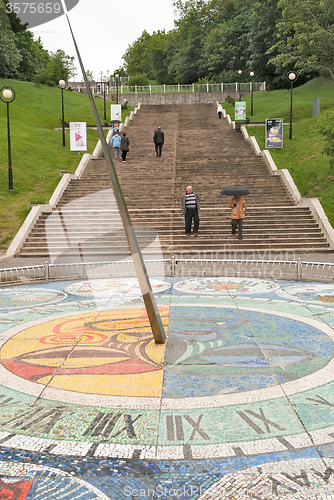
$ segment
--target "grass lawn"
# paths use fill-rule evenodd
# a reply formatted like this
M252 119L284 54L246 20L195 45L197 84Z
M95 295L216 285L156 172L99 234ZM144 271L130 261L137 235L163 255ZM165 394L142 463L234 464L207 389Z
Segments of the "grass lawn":
M30 204L42 204L48 202L60 179L61 172L74 173L82 156L75 152L70 151L70 142L69 131L66 130L66 147L62 147L62 130L54 130L61 127L61 90L56 87L50 87L44 86L36 87L33 83L0 79L0 88L7 85L13 88L17 94L15 100L9 104L13 181L14 191L8 191L7 111L5 103L0 102L0 167L1 171L0 180L0 250L4 251L9 245L28 213ZM88 96L65 90L64 95L65 122L80 121L85 122L89 125L95 124ZM98 140L98 132L94 130L87 130L88 153L92 153ZM94 98L102 124L104 113L104 107L103 98ZM122 115L123 121L134 107L129 107ZM110 119L109 100L106 103L107 115Z
M318 130L318 124L327 110L334 108L334 80L327 78L317 78L302 86L293 89L293 138L289 141L289 125L284 125L283 138L283 148L270 151L278 169L287 168L290 172L302 196L311 197L318 197L332 225L334 226L334 170L330 169L327 157L322 151L324 144L324 139ZM254 122L265 122L265 119L274 118L283 118L284 123L290 124L290 91L285 90L253 94L254 104L254 117L250 116L251 97L242 98L247 104L247 116ZM249 126L247 129L250 136L255 136L261 149L265 149L265 129L264 124L259 126ZM321 113L317 117L312 117L312 99L319 96ZM234 108L231 104L224 102L223 106L234 121Z

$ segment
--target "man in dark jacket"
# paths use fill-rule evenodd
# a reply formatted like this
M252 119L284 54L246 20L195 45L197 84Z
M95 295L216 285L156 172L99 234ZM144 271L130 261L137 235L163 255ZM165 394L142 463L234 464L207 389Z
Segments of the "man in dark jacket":
M164 143L164 132L162 132L161 127L157 127L159 128L154 132L153 142L154 140L155 146L156 156L161 158L162 146Z

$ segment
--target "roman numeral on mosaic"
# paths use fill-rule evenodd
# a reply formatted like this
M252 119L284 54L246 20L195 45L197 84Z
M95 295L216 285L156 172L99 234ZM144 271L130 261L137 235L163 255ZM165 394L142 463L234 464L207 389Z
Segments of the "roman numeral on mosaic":
M264 413L262 408L259 408L260 414L258 414L251 410L245 410L247 412L240 411L235 412L254 430L259 434L264 434L265 432L270 433L271 431L270 426L282 431L286 430L285 428L279 425L265 417ZM258 426L246 413L258 419L264 423L265 430Z
M178 415L166 415L167 439L169 441L184 441L185 439L184 435L183 418L193 429L191 435L190 433L189 441L194 439L196 432L205 440L209 440L210 438L206 432L199 425L204 415L203 414L198 417L197 422L187 415L182 416Z

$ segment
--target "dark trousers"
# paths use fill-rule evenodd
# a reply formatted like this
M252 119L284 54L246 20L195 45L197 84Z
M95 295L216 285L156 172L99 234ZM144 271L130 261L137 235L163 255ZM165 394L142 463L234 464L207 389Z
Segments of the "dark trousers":
M236 229L238 224L239 225L239 229L238 234L239 238L242 238L242 229L243 219L231 219L232 230L232 234L236 234Z
M127 150L122 150L122 155L121 156L123 161L126 161Z
M155 143L155 147L156 155L160 157L161 157L162 148L162 144L159 144Z
M221 118L222 112L218 111L218 114L220 120Z
M191 233L191 229L192 219L194 219L194 226L193 231L194 233L198 233L199 223L199 217L198 213L197 208L193 209L188 209L186 210L185 219L185 230L186 234L190 234Z

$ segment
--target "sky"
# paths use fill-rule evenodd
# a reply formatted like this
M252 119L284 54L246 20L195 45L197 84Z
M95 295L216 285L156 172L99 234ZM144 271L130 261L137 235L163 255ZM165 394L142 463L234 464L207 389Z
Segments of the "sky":
M68 12L68 15L85 69L91 70L96 81L100 81L101 77L100 72L107 77L107 69L112 73L123 64L122 57L128 47L141 35L144 29L151 34L156 31L165 29L167 31L173 29L176 17L171 0L128 0L124 1L106 0L79 0L78 4ZM54 20L39 26L30 29L34 34L36 39L40 36L44 49L55 53L59 48L70 56L76 56L75 50L65 15ZM82 74L76 59L77 76L73 80L82 81Z

